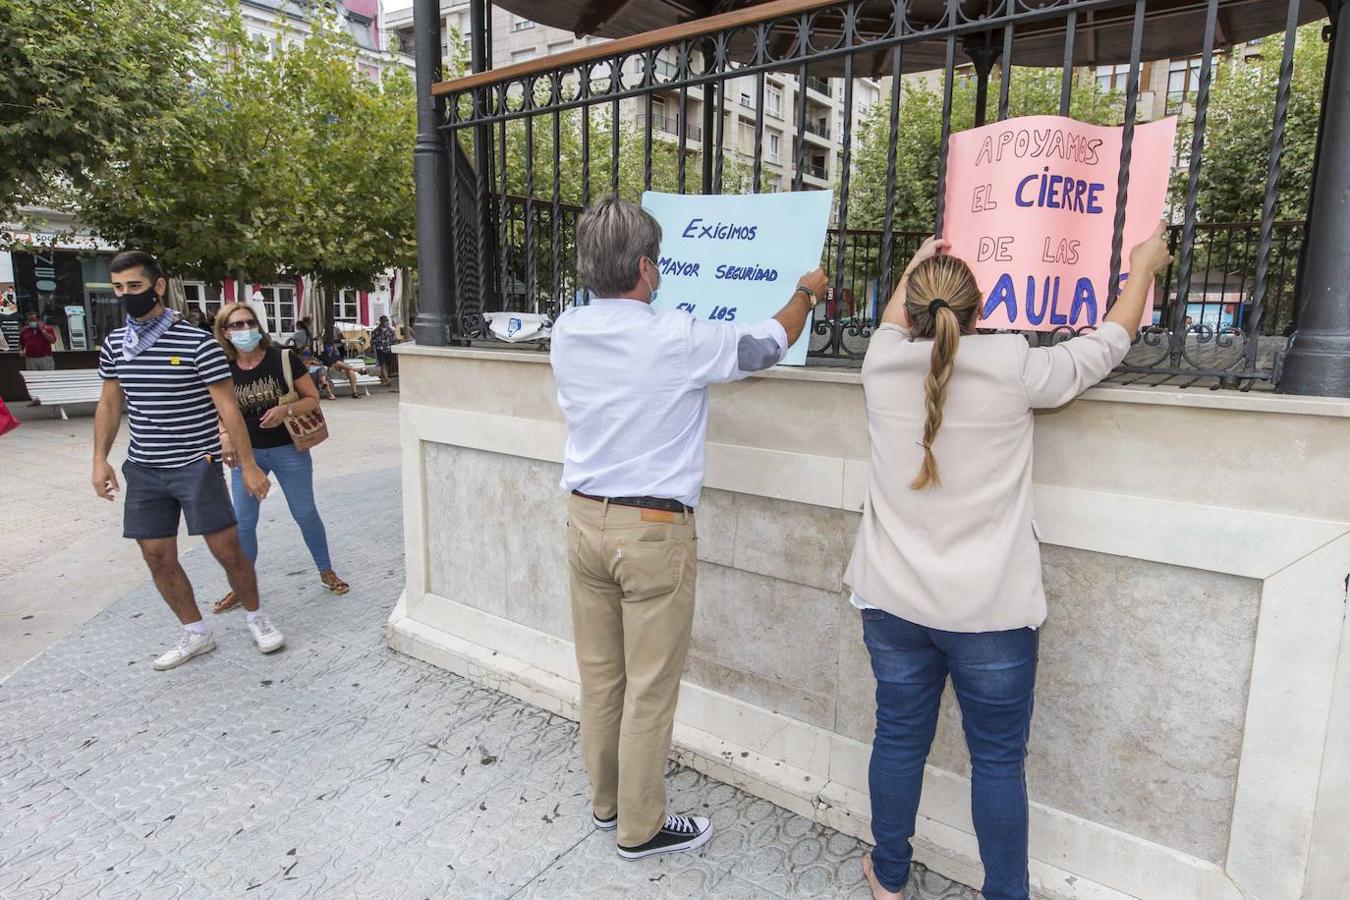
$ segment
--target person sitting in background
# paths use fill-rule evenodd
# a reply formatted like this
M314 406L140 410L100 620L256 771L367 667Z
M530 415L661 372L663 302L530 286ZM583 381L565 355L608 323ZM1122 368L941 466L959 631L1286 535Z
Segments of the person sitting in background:
M313 336L311 319L308 315L299 319L288 345L298 350L308 348L313 340Z
M352 399L359 399L360 395L357 383L357 370L346 361L338 331L334 328L325 342L318 358L321 363L328 367L328 386L330 399L335 399L331 377L335 375L346 377L350 386Z
M319 391L326 391L328 399L336 399L329 376L329 367L325 365L316 357L311 349L307 348L300 352L301 359Z
M1105 377L1123 360L1140 325L1149 290L1170 259L1161 223L1153 236L1131 250L1129 279L1098 330L1049 347L1032 348L1020 334L976 334L983 295L965 261L941 254L949 242L930 237L905 270L866 353L862 374L871 448L869 493L844 583L851 588L876 681L876 726L868 778L876 849L862 860L874 900L899 900L908 879L923 775L948 674L960 706L971 762L973 822L985 875L982 894L988 900L1029 900L1028 807L1025 768L1037 665L1038 630L1047 614L1032 503L1033 411L1063 405Z

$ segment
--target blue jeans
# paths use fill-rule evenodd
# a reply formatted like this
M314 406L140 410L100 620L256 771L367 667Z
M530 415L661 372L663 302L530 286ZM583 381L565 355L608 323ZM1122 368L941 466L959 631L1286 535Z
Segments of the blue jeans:
M285 496L291 515L299 526L305 542L316 566L321 573L332 569L324 526L314 501L312 460L310 452L298 452L291 443L276 448L254 448L254 456L263 473L275 473ZM256 533L261 504L246 491L240 469L232 469L232 496L241 546L251 560L256 561L258 550Z
M986 900L1028 900L1028 800L1025 778L1025 761L1033 703L1039 632L1029 628L998 632L958 633L927 628L878 610L862 610L863 630L877 684L876 730L869 771L875 874L882 887L899 892L908 880L913 851L910 840L914 833L925 763L935 733L942 693L949 673L959 702L972 765L972 815L985 875L983 895Z

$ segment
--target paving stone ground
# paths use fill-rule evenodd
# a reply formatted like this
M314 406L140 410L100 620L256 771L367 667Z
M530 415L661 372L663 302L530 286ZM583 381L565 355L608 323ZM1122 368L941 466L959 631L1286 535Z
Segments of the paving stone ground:
M169 673L153 672L150 662L176 639L175 623L149 582L133 590L0 683L0 897L22 900L92 897L181 898L257 897L418 898L869 897L858 864L866 845L692 771L671 766L672 806L710 816L718 831L702 852L631 863L616 857L612 832L597 831L590 822L576 724L386 649L384 624L403 583L398 471L383 469L321 490L320 509L342 512L343 528L329 527L335 561L354 589L337 599L319 587L296 529L280 505L264 509L259 569L266 607L289 641L285 651L265 657L256 652L239 613L213 618L218 650ZM183 557L202 604L225 592L224 576L200 546ZM911 883L911 898L973 900L971 890L920 869Z

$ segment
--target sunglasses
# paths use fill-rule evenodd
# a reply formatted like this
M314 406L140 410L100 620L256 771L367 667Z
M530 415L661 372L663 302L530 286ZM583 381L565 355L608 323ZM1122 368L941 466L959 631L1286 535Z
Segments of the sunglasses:
M255 319L232 321L224 325L225 330L232 331L240 331L259 327L259 322Z

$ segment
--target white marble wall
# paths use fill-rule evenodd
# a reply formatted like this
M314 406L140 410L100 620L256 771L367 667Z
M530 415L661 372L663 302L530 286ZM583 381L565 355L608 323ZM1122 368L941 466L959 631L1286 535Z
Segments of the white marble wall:
M1259 583L1246 579L1047 545L1044 551L1050 614L1042 639L1036 714L1029 760L1029 787L1034 800L1219 863L1226 853L1255 635ZM874 687L858 621L840 583L858 514L709 489L698 513L700 561L697 609L686 682L863 742L872 740ZM565 640L571 640L563 535L565 512L559 464L444 445L427 447L427 493L433 527L429 533L431 592ZM969 765L954 697L949 690L930 764L967 778Z
M1330 743L1350 734L1350 626L1345 619L1343 578L1350 567L1350 403L1220 393L1103 389L1038 420L1036 478L1050 616L1044 630L1029 769L1034 887L1046 897L1342 899L1348 846L1343 822L1350 765ZM693 645L675 733L681 760L836 827L867 835L866 767L874 688L857 620L840 583L866 485L866 435L856 373L808 370L770 375L714 391L706 487L698 515L700 580ZM391 644L567 715L574 715L576 687L563 553L565 501L558 487L563 431L544 358L530 354L403 348L403 427L407 592L391 623ZM928 769L917 842L920 858L952 877L978 882L978 860L968 816L968 761L950 691Z

